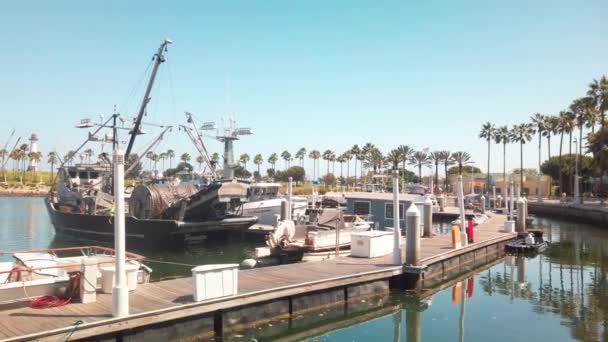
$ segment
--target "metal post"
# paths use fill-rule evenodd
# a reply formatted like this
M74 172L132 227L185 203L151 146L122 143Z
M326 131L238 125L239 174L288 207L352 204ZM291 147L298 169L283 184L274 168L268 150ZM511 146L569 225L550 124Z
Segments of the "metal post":
M393 210L394 232L393 255L393 265L402 265L400 242L400 215L399 184L399 175L397 170L393 170L392 176L393 178Z
M468 246L468 237L466 231L466 219L464 205L463 177L460 174L458 177L458 187L457 191L459 208L460 214L460 225L461 243L463 247Z
M423 237L427 237L428 238L432 237L432 208L433 204L431 198L427 197L424 202L424 211L423 216L424 214L423 225Z
M337 222L336 223L336 238L335 257L337 258L339 257L340 241L340 227L343 221L343 218L341 209L338 208L339 212L339 218Z
M522 233L526 231L525 222L525 201L524 199L520 197L517 202L517 213L516 230L518 233Z
M437 197L438 205L439 203L440 212L444 212L445 210L445 198L443 193L442 195Z
M292 207L293 185L293 179L292 177L288 177L287 196L287 218L288 220L292 220L292 214L293 216Z
M120 149L115 151L113 160L114 168L114 200L115 214L114 219L115 255L115 284L112 293L112 315L115 317L124 317L129 315L129 300L127 282L125 268L125 242L125 215L124 192L124 152Z
M406 213L406 264L411 265L418 266L420 259L420 212L417 207L413 202L408 209Z
M515 194L514 193L514 185L513 180L511 180L510 189L510 195L509 199L510 203L509 213L510 217L510 221L513 221L514 219Z
M492 209L496 209L497 198L496 197L496 188L494 185L492 188L492 196L493 202Z

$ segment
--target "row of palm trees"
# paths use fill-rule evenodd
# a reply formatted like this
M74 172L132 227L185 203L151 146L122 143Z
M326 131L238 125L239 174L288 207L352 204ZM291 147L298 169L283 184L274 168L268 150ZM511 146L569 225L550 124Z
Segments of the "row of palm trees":
M559 150L559 183L563 185L562 169L562 159L564 136L568 136L568 152L572 155L572 145L573 135L578 127L579 140L578 151L575 151L580 165L580 158L583 154L583 146L584 130L587 129L587 137L594 134L599 123L599 134L600 150L605 150L605 114L608 109L608 80L605 75L598 79L594 79L589 85L585 96L574 100L566 110L561 111L556 115L546 115L539 113L532 114L530 122L515 125L510 128L503 126L496 127L492 123L488 122L482 125L479 137L487 141L488 153L488 163L487 168L488 172L487 187L489 187L490 159L491 141L503 145L503 179L506 179L505 163L506 159L506 144L511 143L520 143L520 184L523 184L523 145L532 140L534 135L538 133L539 167L539 172L541 164L542 139L546 138L547 144L548 158L551 159L551 138L558 135L560 139ZM599 153L595 160L599 175L603 176L606 172L603 160L605 153ZM566 189L560 189L562 192Z
M312 159L313 165L313 180L321 177L320 168L320 159L326 161L326 174L335 174L335 163L340 164L340 177L344 177L344 167L346 164L346 179L350 178L350 162L354 160L354 174L356 183L359 168L362 178L365 170L372 170L375 174L390 166L396 170L402 170L404 177L407 164L417 168L419 179L422 179L422 168L435 165L435 184L438 184L439 165L443 165L446 176L449 165L458 164L460 174L464 166L472 163L470 155L465 152L435 151L430 153L426 150L417 151L406 145L402 145L390 151L386 156L373 143L367 143L361 147L355 145L343 153L338 154L332 150L321 151L314 149L309 151L304 147L300 148L293 156L289 151L285 150L281 154L273 153L267 158L266 162L271 165L271 169L275 169L280 157L284 162L285 170L289 168L294 158L299 161L299 166L304 167L306 158ZM264 161L262 154L255 154L253 161L257 166L258 175L260 173L260 168ZM238 160L246 166L250 158L248 154L242 154Z

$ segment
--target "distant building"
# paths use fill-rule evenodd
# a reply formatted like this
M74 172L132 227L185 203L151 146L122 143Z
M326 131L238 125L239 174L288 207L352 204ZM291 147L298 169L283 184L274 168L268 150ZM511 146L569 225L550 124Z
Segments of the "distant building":
M380 228L390 227L394 227L393 210L393 193L354 192L342 194L346 202L347 212L356 214L365 218L378 224ZM400 226L403 230L405 226L405 212L412 202L417 202L421 196L412 194L400 194Z
M30 143L29 150L31 153L35 153L39 152L38 143L38 138L36 133L32 133L29 139ZM28 171L37 171L39 170L38 161L31 159L28 167Z

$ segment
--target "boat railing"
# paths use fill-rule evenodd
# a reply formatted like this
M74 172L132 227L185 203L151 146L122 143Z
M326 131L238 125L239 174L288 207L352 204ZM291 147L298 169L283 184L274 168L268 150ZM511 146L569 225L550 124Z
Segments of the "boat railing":
M30 253L47 253L57 257L57 252L61 252L80 251L82 256L88 257L97 256L115 257L115 250L111 248L100 246L83 246L81 247L71 247L36 250L17 251L9 252L0 252L0 255L12 255L21 253L25 254ZM81 263L62 263L51 266L35 267L15 268L4 271L0 271L0 275L9 273L10 274L18 273L17 277L21 280L21 272L29 273L36 271L61 268L68 269L78 269L81 267ZM146 257L132 252L125 252L125 261L142 261L146 259ZM96 265L113 264L115 260L100 260Z

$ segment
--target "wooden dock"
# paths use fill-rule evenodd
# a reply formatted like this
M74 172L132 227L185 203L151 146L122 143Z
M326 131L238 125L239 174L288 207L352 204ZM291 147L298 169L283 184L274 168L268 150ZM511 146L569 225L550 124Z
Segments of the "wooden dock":
M170 340L194 337L207 338L238 330L271 318L282 317L289 325L294 315L325 306L351 302L357 298L388 293L390 283L403 283L426 287L434 286L480 265L486 264L503 255L506 241L513 239L515 234L501 232L505 217L501 215L492 215L489 221L475 228L475 243L457 250L451 249L451 236L445 235L421 240L421 266L413 271L407 267L391 264L392 255L374 259L346 257L322 261L286 265L239 271L238 295L201 302L192 302L192 278L175 279L140 285L136 291L130 293L130 316L126 318L115 318L111 317L112 295L99 294L95 303L86 304L74 303L63 307L44 309L20 308L0 311L0 339L11 341L37 340L50 341L69 339L93 338L97 340L146 340L159 339Z

